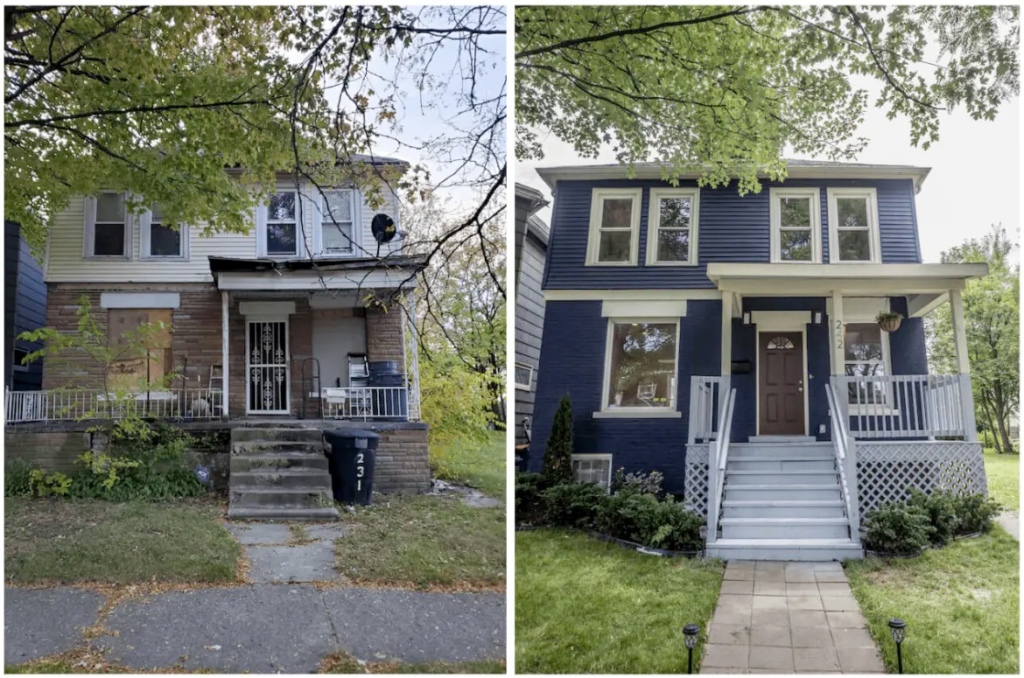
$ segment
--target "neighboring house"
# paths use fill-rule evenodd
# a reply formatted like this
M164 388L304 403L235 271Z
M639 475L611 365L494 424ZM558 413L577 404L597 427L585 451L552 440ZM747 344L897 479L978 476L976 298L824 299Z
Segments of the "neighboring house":
M45 325L46 313L46 287L43 281L42 269L32 256L27 241L20 235L20 225L15 222L5 221L5 321L4 348L7 358L5 364L5 390L23 391L41 389L42 377L42 360L23 365L23 359L30 353L41 348L40 344L17 339L21 333L38 329Z
M975 428L961 295L966 280L987 274L986 264L922 264L915 198L930 170L924 168L791 160L785 183L763 182L762 192L741 196L734 185L700 189L693 177L669 186L656 164L638 164L632 180L623 166L550 167L537 170L555 194L544 289L546 308L530 469L536 472L560 397L571 396L574 420L574 466L579 480L609 485L614 470L664 473L666 489L709 518L708 552L724 558L825 560L863 556L858 527L863 514L883 502L904 498L907 487L943 487L960 492L986 492L982 455ZM929 375L922 316L944 303L951 303L959 375ZM890 311L906 315L898 329L885 332L875 316Z
M51 221L44 269L48 295L46 325L64 331L75 331L79 297L86 295L114 343L124 330L160 320L171 327L151 350L152 359L129 359L115 366L114 383L147 383L173 371L170 388L138 393L137 401L148 416L193 422L199 420L224 421L234 441L320 441L319 435L273 431L273 427L372 427L382 433L375 488L385 491L425 491L430 481L426 444L426 425L419 422L418 364L405 358L410 319L391 298L423 268L423 257L403 255L401 236L379 245L372 225L399 219L399 198L392 192L383 208L371 210L357 186L339 186L319 191L304 180L298 195L293 177L280 173L275 196L254 211L249 234L221 233L203 238L201 223L169 228L156 204L139 216L129 213L122 194L110 192L75 199ZM74 355L60 370L44 369L41 393L16 394L7 407L7 422L30 422L42 431L56 420L73 420L104 402L102 368ZM280 505L318 506L309 497L311 487L324 488L319 462L309 469L311 485L293 478L294 496L284 496ZM261 508L258 494L244 495L232 476L232 508ZM237 430L258 425L272 428L265 435ZM260 479L240 472L238 478L260 488ZM69 395L56 390L72 386L81 389ZM379 157L376 163L405 163Z
M535 213L548 204L540 192L530 187L516 183L515 262L516 289L515 346L515 420L517 459L517 468L522 468L525 461L524 456L532 423L545 308L541 285L548 245L548 229Z

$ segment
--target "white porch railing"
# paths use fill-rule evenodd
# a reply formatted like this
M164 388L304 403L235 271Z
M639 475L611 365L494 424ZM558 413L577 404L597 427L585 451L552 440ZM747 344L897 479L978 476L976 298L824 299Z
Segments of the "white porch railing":
M965 412L964 388L970 389L970 375L897 375L893 376L838 376L831 379L839 405L847 414L848 431L856 438L963 437L968 440L973 439L973 413Z
M171 391L153 391L148 394L139 394L131 399L117 399L100 389L80 390L6 391L4 412L6 424L57 421L78 421L86 419L119 419L131 413L148 418L175 419L216 419L223 415L221 390L199 389L178 389Z
M724 483L730 440L736 390L732 389L725 395L725 399L720 411L718 430L720 434L717 440L712 441L709 446L708 493L707 543L714 543L717 539L718 520L724 491Z
M323 388L322 393L324 418L332 419L391 420L410 420L414 421L419 419L418 403L411 401L408 387L346 387L342 388Z
M858 481L856 462L856 441L849 434L839 401L832 384L826 384L826 395L828 403L830 420L833 432L832 439L836 465L840 481L841 492L849 523L851 540L855 543L859 543L859 538Z
M689 430L687 443L706 442L717 438L717 416L720 412L729 382L729 378L720 376L691 376L690 405L688 421Z

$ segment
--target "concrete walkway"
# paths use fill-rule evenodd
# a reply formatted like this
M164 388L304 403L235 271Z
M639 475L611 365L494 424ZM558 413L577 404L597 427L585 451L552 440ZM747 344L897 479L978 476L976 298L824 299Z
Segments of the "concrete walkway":
M1019 513L1012 511L1008 511L999 514L997 517L997 523L1001 526L1012 536L1019 541L1020 539L1020 522Z
M885 673L884 665L839 563L802 563L731 561L727 565L722 589L712 621L702 666L702 673L736 674L827 673Z
M108 598L99 592L69 587L41 589L5 588L5 664L15 664L84 647L103 652L107 661L140 671L179 667L188 671L204 669L219 673L314 673L323 656L342 650L363 661L450 662L503 658L505 654L505 595L501 593L450 594L342 587L319 588L306 584L267 583L223 588L198 588L122 599L105 613L100 613ZM84 631L98 624L102 631L94 638L86 639Z

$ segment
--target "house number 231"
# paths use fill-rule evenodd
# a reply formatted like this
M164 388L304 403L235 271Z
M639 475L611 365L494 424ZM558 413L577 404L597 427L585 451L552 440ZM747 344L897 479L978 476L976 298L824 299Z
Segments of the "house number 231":
M359 453L356 457L356 463L357 491L361 491L361 486L362 480L361 480L364 476L365 471L364 462L364 453Z
M836 349L843 349L844 333L843 328L843 324L842 320L837 319L835 322L835 331L834 333L836 341Z

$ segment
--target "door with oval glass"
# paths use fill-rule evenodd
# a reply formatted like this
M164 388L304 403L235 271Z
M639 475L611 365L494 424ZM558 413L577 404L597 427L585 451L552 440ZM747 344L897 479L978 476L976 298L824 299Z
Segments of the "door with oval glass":
M796 332L761 332L758 339L759 351L758 383L759 435L805 435L804 357L802 333Z

